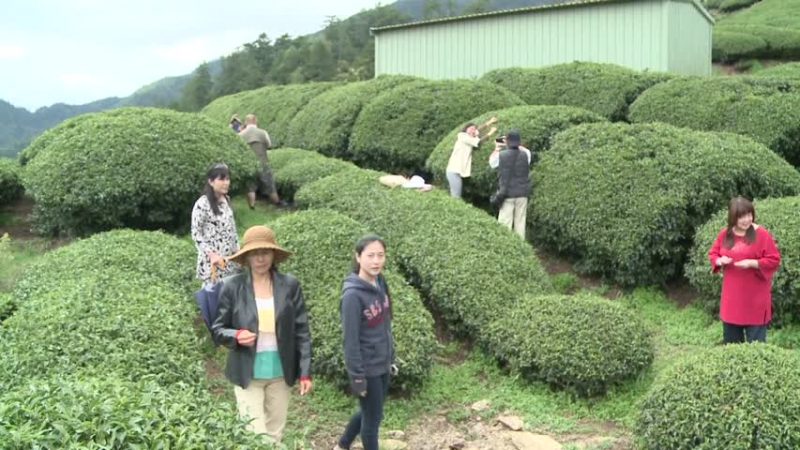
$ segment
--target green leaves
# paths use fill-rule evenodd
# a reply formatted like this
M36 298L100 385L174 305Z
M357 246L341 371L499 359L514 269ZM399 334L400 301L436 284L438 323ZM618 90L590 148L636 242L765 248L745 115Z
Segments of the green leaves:
M0 206L10 203L20 197L23 192L22 182L20 176L22 169L17 161L9 158L0 158Z
M685 448L710 449L797 448L800 444L800 390L797 374L800 369L800 359L795 353L766 344L740 344L713 348L687 357L662 372L650 390L642 405L635 432L639 445L644 449Z
M552 249L576 259L580 270L601 275L625 286L659 284L678 276L681 272L694 231L733 196L776 197L800 193L800 174L775 153L745 137L724 133L703 133L662 125L587 124L574 127L557 135L552 148L542 154L540 163L534 172L534 188L528 215L534 239Z
M198 114L186 114L154 109L129 108L79 117L65 122L32 144L23 178L27 192L35 199L34 222L39 231L51 234L62 233L80 235L122 227L177 230L189 224L191 206L203 188L208 167L215 162L226 162L231 169L232 192L244 187L244 182L257 172L256 158L246 145L222 123L215 123Z

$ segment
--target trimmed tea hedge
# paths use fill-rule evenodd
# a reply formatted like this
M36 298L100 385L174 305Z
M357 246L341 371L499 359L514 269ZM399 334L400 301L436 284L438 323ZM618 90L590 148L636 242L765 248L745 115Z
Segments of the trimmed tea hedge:
M205 182L205 175L212 162L224 161L231 167L233 192L257 172L256 158L243 141L230 131L216 125L204 116L156 109L128 108L105 113L100 113L81 121L64 136L58 137L29 162L23 175L26 190L36 201L33 218L36 227L42 232L84 235L109 229L127 227L149 229L178 229L188 226L191 208Z
M16 200L22 195L23 191L22 185L20 177L21 167L17 161L9 158L0 158L0 206L10 203Z
M519 106L483 114L469 121L475 123L484 123L491 117L498 117L497 127L502 133L510 129L518 129L522 137L523 145L531 150L535 155L550 148L552 139L557 133L580 123L597 122L606 121L601 116L579 108L560 106L534 106ZM494 147L494 139L490 139L472 152L472 175L464 182L464 195L478 202L486 202L497 186L497 173L488 166L488 159ZM426 166L438 180L444 181L447 166L457 134L463 129L466 122L450 132L436 147L428 159Z
M248 432L233 406L211 397L206 391L182 382L165 388L149 381L129 382L102 376L27 381L17 389L0 392L0 448L9 449L57 448L90 449L173 448L177 449L228 448L268 449L261 436Z
M269 133L273 147L283 146L286 141L291 123L297 113L316 97L329 89L341 85L334 82L320 82L314 83L283 85L273 85L220 98L213 101L201 111L220 124L228 125L231 115L237 113L243 122L246 115L251 113L256 115L259 127L264 129Z
M290 163L282 165L281 169L275 172L275 182L282 198L287 199L292 199L299 188L303 185L332 174L348 170L357 170L358 168L354 164L337 159L320 157L320 158L309 157L296 160ZM320 155L309 151L308 153Z
M47 253L28 268L15 286L14 297L22 303L48 293L61 290L61 284L71 282L82 277L100 273L109 274L117 274L120 278L142 280L146 282L168 286L177 292L190 293L194 284L194 267L192 263L196 257L196 251L190 241L177 239L164 233L127 230L115 230L98 234Z
M644 92L631 107L630 118L632 122L662 122L703 131L728 131L748 136L769 147L795 165L800 165L800 85L778 80L739 77L735 78L716 77L704 78L679 79L658 85Z
M774 66L759 71L753 74L754 77L762 78L775 78L796 81L800 81L800 63L788 63Z
M297 113L290 124L286 145L314 150L323 154L349 159L348 147L351 133L356 120L363 107L381 93L404 83L420 79L408 76L383 76L370 80L345 84L325 92L313 99Z
M771 232L779 248L782 258L781 267L774 277L772 290L773 294L774 322L779 323L800 322L800 245L800 236L797 231L800 230L800 196L761 200L756 202L756 221ZM695 244L690 254L690 258L685 267L685 273L691 284L701 293L700 302L710 313L718 314L721 289L721 276L712 274L708 256L708 252L721 229L727 225L727 208L716 213L705 225L698 228L694 240Z
M344 387L347 383L342 347L342 333L339 315L342 281L351 270L352 256L355 242L368 232L364 226L341 214L327 210L315 210L284 216L271 224L282 244L295 253L284 265L282 270L292 273L301 280L310 315L314 353L314 373L335 379ZM392 381L394 387L407 391L419 388L429 374L436 345L432 318L423 305L417 292L389 267L386 276L392 294L394 319L393 331L400 375ZM388 253L391 258L393 252L392 243L388 242Z
M738 31L719 29L713 30L712 56L712 60L719 62L734 62L742 59L754 57L764 52L767 47L766 41L760 37L751 34Z
M289 148L285 147L272 150L269 151L269 163L274 175L281 171L283 167L291 163L295 163L303 159L312 159L321 160L325 158L325 157L316 152L308 150L295 148Z
M111 376L129 380L150 379L165 385L183 381L202 380L205 376L199 342L195 337L192 325L197 310L188 298L161 284L154 284L135 275L131 276L119 271L104 271L100 274L80 273L67 280L59 280L57 287L19 304L13 315L3 322L0 346L0 387L6 388L39 376L62 376L79 372L90 372L100 376Z
M11 316L16 308L16 303L11 295L7 293L0 293L0 325L4 321Z
M353 127L349 149L353 159L359 166L392 172L410 172L424 167L425 162L434 147L454 126L485 112L524 104L517 95L492 83L464 80L446 81L416 81L403 84L377 97L363 108Z
M593 294L580 294L575 296L554 295L542 296L528 296L489 325L489 335L492 342L491 347L497 356L508 363L510 367L529 378L543 380L553 385L570 390L585 396L604 393L608 386L627 379L649 367L654 357L653 345L643 323L632 311ZM531 324L522 330L517 324Z
M586 109L614 121L626 120L628 107L639 94L655 84L674 78L672 75L659 73L642 73L611 64L576 62L534 69L514 68L493 70L484 75L482 79L502 86L517 94L528 104L573 106Z
M790 28L784 28L771 26L734 24L729 22L725 22L714 28L713 39L712 58L716 61L731 61L741 58L771 58L791 60L800 57L800 31Z
M646 449L728 449L735 450L760 449L785 449L800 448L800 380L797 376L800 370L800 360L796 353L765 344L743 344L718 347L687 357L661 373L643 402L635 431L640 447Z
M702 224L733 196L763 197L795 195L800 191L800 174L782 159L761 145L745 137L724 133L702 133L661 124L630 125L616 124L586 124L571 128L556 136L553 147L543 154L534 176L534 190L529 211L532 233L535 240L554 250L578 259L578 270L599 274L625 286L662 283L680 274L696 227Z
M483 212L462 202L454 201L443 191L423 193L401 189L388 189L377 182L380 173L361 171L350 171L332 175L302 187L295 196L298 204L315 208L331 208L347 215L383 235L387 240L405 275L420 291L454 331L473 338L485 351L496 356L496 344L499 338L487 326L492 323L514 314L520 299L529 294L545 294L553 292L550 281L530 247ZM558 370L564 370L558 381L560 385L573 387L581 393L601 392L606 384L617 380L611 377L595 378L602 370L582 374L583 378L573 379L574 374L582 371L582 362L564 358ZM511 321L508 332L518 337L529 332L530 323ZM571 335L566 343L541 343L558 347L575 344ZM594 324L600 329L613 326L600 320ZM639 370L639 365L629 365L631 376Z

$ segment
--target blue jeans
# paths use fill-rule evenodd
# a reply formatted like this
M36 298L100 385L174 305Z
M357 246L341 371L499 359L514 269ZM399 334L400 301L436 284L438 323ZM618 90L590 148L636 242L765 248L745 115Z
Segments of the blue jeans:
M341 448L348 449L359 433L365 450L378 450L379 427L383 417L383 406L388 392L390 375L387 373L383 375L372 377L366 377L367 387L367 395L359 398L360 410L352 416L338 444Z
M726 323L723 322L723 340L725 344L733 343L756 342L766 342L767 330L767 326L743 326Z
M459 173L453 172L446 172L446 177L448 181L451 197L462 198L463 184L463 180Z

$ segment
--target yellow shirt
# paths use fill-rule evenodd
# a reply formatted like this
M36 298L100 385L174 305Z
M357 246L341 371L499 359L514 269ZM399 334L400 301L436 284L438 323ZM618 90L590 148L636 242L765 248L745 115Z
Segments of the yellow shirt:
M472 153L473 149L479 146L480 142L480 137L475 137L471 136L467 133L462 131L458 133L457 139L452 151L446 170L448 172L458 173L463 178L470 177L471 173L471 167Z

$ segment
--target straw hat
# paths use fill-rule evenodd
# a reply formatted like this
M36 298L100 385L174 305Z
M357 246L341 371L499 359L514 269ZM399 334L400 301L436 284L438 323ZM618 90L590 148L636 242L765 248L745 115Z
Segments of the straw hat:
M286 260L292 254L277 244L273 230L265 226L258 226L254 226L246 230L243 236L243 244L239 251L226 259L230 260L239 264L243 264L247 253L253 250L262 249L267 249L272 250L274 255L273 264L277 264Z

